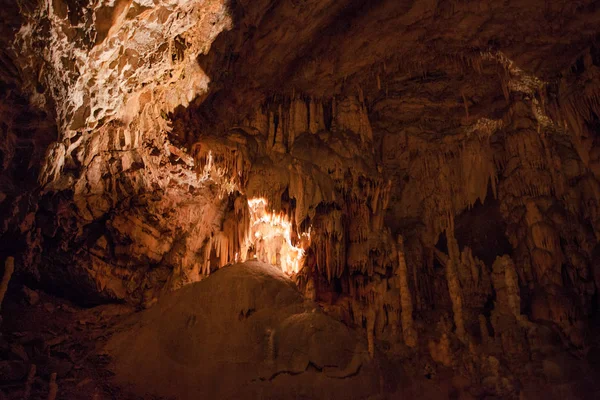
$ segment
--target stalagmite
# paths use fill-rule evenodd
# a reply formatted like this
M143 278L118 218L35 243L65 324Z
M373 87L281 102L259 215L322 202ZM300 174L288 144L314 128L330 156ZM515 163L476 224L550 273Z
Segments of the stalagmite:
M514 262L508 255L496 258L493 265L493 282L496 293L496 304L495 309L496 311L513 315L517 319L521 319L521 304L519 284Z
M33 384L36 373L36 365L32 364L30 367L27 377L23 395L23 400L29 400L31 394L32 384Z
M449 254L448 261L446 265L446 276L448 283L448 288L453 307L454 321L456 329L456 334L461 341L466 342L467 338L464 325L462 292L457 272L460 261L460 252L454 234L453 228L451 222L451 228L446 231L446 235L448 244L448 250Z
M49 386L47 400L56 400L56 398L58 391L58 386L56 382L57 374L58 373L54 372L50 376Z
M431 339L428 344L430 354L433 360L444 365L444 366L449 367L453 364L453 358L450 345L450 340L447 334L443 333L438 343Z
M0 283L0 311L2 306L5 295L7 291L9 282L14 271L14 257L8 257L5 261L5 266L3 275L2 280Z
M403 237L399 235L397 241L398 265L397 278L399 282L401 310L401 316L403 337L406 345L410 347L415 347L417 344L417 334L413 326L413 322L412 311L413 313L412 297L409 289L408 280L408 271L404 251L404 242Z

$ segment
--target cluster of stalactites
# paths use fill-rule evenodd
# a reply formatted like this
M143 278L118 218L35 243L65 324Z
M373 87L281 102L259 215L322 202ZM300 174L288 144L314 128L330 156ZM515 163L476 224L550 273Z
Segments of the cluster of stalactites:
M340 210L334 209L326 214L318 216L313 223L313 227L314 233L312 241L312 248L316 257L316 264L319 272L324 274L330 282L335 277L340 277L344 270L346 265L345 232L343 221L343 216Z
M505 151L494 156L499 170L503 171L502 191L505 198L508 194L515 201L519 201L528 197L549 196L554 194L563 196L566 184L562 175L556 172L562 169L559 159L552 154L551 147L545 135L539 133L532 129L510 131L505 137ZM518 205L525 205L521 201Z
M301 134L307 132L315 134L326 129L324 113L324 104L318 99L310 98L307 100L300 97L293 97L292 99L278 104L266 104L257 108L253 115L241 123L244 125L249 126L255 129L266 138L266 150L283 153L290 151L294 144L295 139Z
M299 163L296 163L291 166L290 171L289 184L288 188L290 198L295 198L295 208L293 217L295 224L299 226L304 222L306 218L314 218L317 206L322 203L331 203L335 201L335 188L331 185L329 181L325 182L315 180L316 170L313 168L308 168Z
M210 180L218 184L223 193L231 194L232 192L243 190L248 180L248 174L251 164L242 147L244 143L233 142L229 143L222 141L205 139L205 141L196 143L192 149L195 160L200 181L204 182Z
M234 207L233 211L228 213L225 217L221 231L213 233L204 248L204 262L201 272L205 275L209 275L212 267L216 267L220 268L230 263L241 261L245 261L247 253L249 240L249 235L251 223L251 215L248 204L244 196L238 196L234 202ZM216 266L211 266L211 257L213 250L218 260Z
M358 272L371 276L376 272L385 276L385 268L390 265L390 260L393 253L384 233L384 227L383 216L389 202L391 183L371 183L361 191L344 196L344 202L339 208L335 208L320 215L314 220L313 229L313 248L318 269L323 272L329 281L335 278L340 278L346 269L352 274Z
M283 272L289 275L294 275L303 267L305 250L310 244L310 229L306 232L296 234L293 230L293 225L288 215L283 212L277 212L269 207L267 201L263 198L255 198L248 200L244 195L237 195L234 202L234 208L225 217L221 230L211 236L204 248L204 262L201 272L207 276L213 268L218 268L236 262L243 262L249 259L256 259L281 268ZM213 261L217 265L210 265Z
M564 257L560 241L560 237L553 225L542 213L535 201L529 200L526 205L525 219L525 223L528 227L527 243L530 250L531 260L533 271L532 279L542 286L549 285L563 286L562 267Z
M413 347L417 346L418 337L413 318L413 301L409 281L408 267L404 251L404 241L400 235L395 242L389 232L383 232L379 238L370 242L370 246L378 246L374 249L364 245L363 250L372 257L375 267L372 271L352 272L347 281L349 298L348 309L354 320L354 324L366 326L367 336L370 354L373 355L374 343L374 338L383 332L384 328L388 325L394 333L401 327L403 340L407 346ZM390 276L387 272L387 268L391 268L394 273ZM352 255L348 255L349 260Z
M580 56L576 64L567 71L563 72L561 82L555 87L546 87L548 92L552 89L554 96L550 97L545 92L541 98L547 97L553 99L547 104L542 104L554 121L561 125L564 129L573 133L573 143L579 156L586 166L592 161L590 150L592 151L595 134L592 122L597 119L600 108L600 86L597 81L600 74L600 67L592 52L588 51ZM574 86L578 90L573 90Z
M253 128L266 138L266 150L283 153L290 152L297 137L304 133L316 134L327 129L332 131L341 130L352 132L360 137L361 142L372 142L373 134L364 97L361 91L357 95L325 100L311 97L307 98L294 95L290 98L284 100L267 102L257 109L252 116L241 122L244 125Z
M411 148L411 162L409 168L409 175L419 177L410 183L415 188L410 188L414 197L419 199L424 221L428 226L430 238L434 238L449 228L451 218L464 210L473 206L477 201L484 202L490 186L494 195L496 194L497 170L489 137L493 130L484 135L474 135L466 140L455 143L450 143L440 151L439 144L433 145L416 138L411 138L409 144Z

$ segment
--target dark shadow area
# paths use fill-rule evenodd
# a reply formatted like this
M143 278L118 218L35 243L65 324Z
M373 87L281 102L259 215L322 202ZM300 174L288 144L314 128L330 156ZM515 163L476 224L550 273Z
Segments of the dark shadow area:
M505 254L512 255L513 251L512 247L505 234L506 230L506 223L500 212L498 201L491 192L491 188L488 188L488 193L483 204L478 200L473 207L465 211L455 219L455 235L461 250L467 245L472 249L473 255L480 259L490 268L497 256L501 256Z

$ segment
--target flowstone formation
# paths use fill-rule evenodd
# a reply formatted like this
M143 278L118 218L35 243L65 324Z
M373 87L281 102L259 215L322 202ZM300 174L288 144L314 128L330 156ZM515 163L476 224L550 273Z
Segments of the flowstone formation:
M598 390L594 383L600 280L600 167L599 134L600 9L594 0L469 1L363 0L324 1L214 0L54 1L18 1L18 13L5 8L0 65L0 136L0 251L3 258L14 256L15 276L85 303L119 301L150 308L162 297L198 281L214 282L231 264L260 262L280 270L295 283L304 297L363 337L370 362L383 367L391 360L402 360L413 382L430 381L441 391L430 396L527 397L544 389L561 398L593 397ZM378 394L408 393L383 383Z

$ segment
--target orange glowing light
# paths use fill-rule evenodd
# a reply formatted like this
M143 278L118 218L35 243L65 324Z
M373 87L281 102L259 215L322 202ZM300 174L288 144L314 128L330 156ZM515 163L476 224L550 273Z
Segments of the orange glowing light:
M305 250L310 243L310 230L305 233L297 233L294 244L292 237L292 224L289 218L282 213L277 214L274 210L270 211L267 208L268 203L266 199L262 198L255 198L248 200L250 212L250 230L249 241L255 252L252 258L275 265L280 267L285 274L292 275L298 273L303 266L304 260Z

